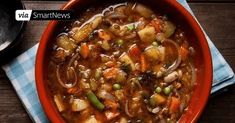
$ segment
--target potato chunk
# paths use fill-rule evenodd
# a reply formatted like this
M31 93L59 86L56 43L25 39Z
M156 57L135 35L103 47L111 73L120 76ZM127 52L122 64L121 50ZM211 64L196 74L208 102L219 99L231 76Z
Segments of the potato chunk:
M145 28L139 31L138 32L139 38L140 36L141 41L146 42L153 42L155 39L155 34L156 32L154 27L148 26L150 27L145 27Z
M59 112L61 112L65 110L65 105L64 107L63 101L61 95L57 94L58 95L54 95L54 101L56 105Z
M72 106L71 104L72 111L81 111L85 109L89 106L89 103L87 101L79 99L73 99Z

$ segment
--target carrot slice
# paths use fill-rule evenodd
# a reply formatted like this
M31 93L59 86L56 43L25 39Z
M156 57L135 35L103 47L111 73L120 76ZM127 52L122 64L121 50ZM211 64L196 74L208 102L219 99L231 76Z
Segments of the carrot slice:
M78 90L78 88L76 87L71 87L73 88L69 88L67 91L67 93L72 94L76 93Z
M81 54L83 58L87 58L90 52L89 47L86 43L82 43L81 46L80 54Z
M136 59L140 57L141 52L137 45L135 44L133 44L130 48L128 52L129 56L131 56L131 57Z
M187 58L189 54L189 51L186 47L182 46L181 45L179 53L181 57L181 58L184 62Z
M140 57L141 71L141 72L145 72L147 69L147 62L144 55L142 54L141 53Z
M177 112L179 110L180 102L179 98L173 97L171 97L171 101L170 105L169 110L171 114Z
M107 41L110 40L111 40L111 36L106 32L103 30L99 30L98 32L98 36L102 39Z

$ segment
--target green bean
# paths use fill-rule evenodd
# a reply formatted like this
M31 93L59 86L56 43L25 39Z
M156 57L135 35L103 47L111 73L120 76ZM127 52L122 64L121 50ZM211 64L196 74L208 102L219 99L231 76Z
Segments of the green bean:
M97 109L102 110L105 108L104 104L101 103L96 96L90 89L86 94L86 95L88 99L91 103L91 104L97 108Z

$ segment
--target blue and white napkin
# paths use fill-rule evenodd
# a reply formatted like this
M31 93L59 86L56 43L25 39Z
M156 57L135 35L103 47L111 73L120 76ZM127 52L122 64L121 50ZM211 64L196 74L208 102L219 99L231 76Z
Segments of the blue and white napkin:
M38 46L38 44L37 44L10 62L6 65L2 66L16 91L25 108L32 120L33 121L37 123L45 123L49 122L43 110L39 101L35 85L35 78L34 71L35 61L35 57ZM218 50L214 45L207 35L205 33L210 48L213 61L213 83L211 93L213 93L227 86L235 83L234 73L228 64ZM194 16L194 15L192 11L185 0L178 0L179 3L183 6Z

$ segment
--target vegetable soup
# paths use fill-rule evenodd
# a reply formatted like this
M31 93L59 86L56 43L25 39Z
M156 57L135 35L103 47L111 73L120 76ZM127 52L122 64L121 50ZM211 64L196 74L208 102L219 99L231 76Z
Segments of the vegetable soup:
M139 3L126 2L95 8L88 8L77 20L73 22L53 40L55 42L51 48L50 60L48 66L47 84L52 99L59 112L66 122L73 123L158 123L176 123L187 108L193 89L193 85L195 84L196 70L193 66L192 58L195 51L190 45L183 29L172 21L163 13L152 10L144 5Z

